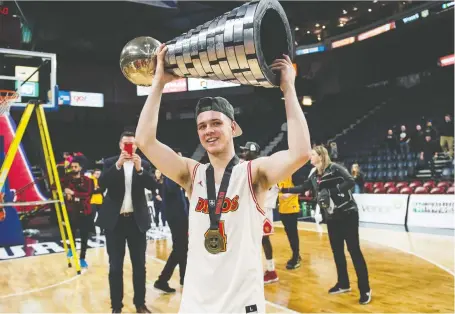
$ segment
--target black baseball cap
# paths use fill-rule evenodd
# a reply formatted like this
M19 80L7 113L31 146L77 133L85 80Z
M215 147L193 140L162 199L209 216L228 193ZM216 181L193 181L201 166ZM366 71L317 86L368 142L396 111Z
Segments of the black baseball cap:
M260 146L257 143L253 142L248 142L244 145L246 146L241 146L239 147L243 150L245 150L259 154L260 150Z
M196 106L195 112L196 120L200 113L208 111L214 111L221 112L233 121L236 125L236 132L233 137L236 137L240 136L244 133L236 121L234 117L234 110L233 106L229 102L229 101L222 97L204 97L199 100Z

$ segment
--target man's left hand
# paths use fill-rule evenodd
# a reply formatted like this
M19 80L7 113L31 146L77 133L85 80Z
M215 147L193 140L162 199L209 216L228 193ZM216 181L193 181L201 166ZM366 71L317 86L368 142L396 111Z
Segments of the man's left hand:
M132 157L134 164L135 170L139 172L140 171L142 166L141 165L141 160L140 156L135 153L133 153L133 159Z
M290 88L294 88L295 84L295 77L296 75L295 70L293 64L291 60L288 55L283 55L283 58L274 60L270 68L271 68L272 71L277 72L279 71L281 76L280 87L283 92L284 92Z

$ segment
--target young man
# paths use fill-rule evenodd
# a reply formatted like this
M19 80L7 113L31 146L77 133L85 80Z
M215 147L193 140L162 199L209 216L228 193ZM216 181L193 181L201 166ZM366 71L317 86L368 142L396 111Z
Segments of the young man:
M81 174L82 169L84 166L83 161L78 157L74 157L71 162L70 166L71 172L66 175L63 179L62 186L63 187L66 200L66 204L70 213L70 223L74 239L77 231L79 229L81 241L80 266L87 269L88 265L85 259L86 255L89 234L93 229L94 226L91 206L90 201L93 190L93 181L89 178ZM73 253L70 249L68 253L68 257L72 257Z
M264 284L267 284L275 282L279 280L278 276L275 269L273 257L273 251L269 236L274 233L273 222L273 211L276 206L277 199L279 190L278 185L274 184L269 190L266 197L264 208L266 219L263 228L264 234L262 240L262 244L265 256L266 256L266 271L264 275ZM259 157L260 147L257 143L251 142L247 142L241 149L244 151L242 156L245 161L253 160Z
M168 48L162 45L158 48L157 65L150 94L141 113L138 125L136 141L138 146L156 167L165 175L185 189L190 197L189 222L189 246L185 282L180 309L181 312L265 312L265 304L262 262L261 242L263 234L264 212L261 208L269 188L282 179L291 175L308 161L311 151L309 130L297 98L294 85L295 73L291 60L286 56L271 63L271 69L281 73L281 89L284 94L288 128L288 150L279 152L274 155L239 164L235 152L233 138L243 133L234 118L234 111L232 106L226 99L219 97L200 99L196 107L197 131L201 143L208 153L210 164L202 165L193 160L179 156L167 146L157 140L157 127L161 97L165 84L176 78L164 70L164 58Z
M94 169L91 179L93 180L94 189L92 195L90 203L91 203L92 210L92 214L94 218L94 222L96 220L97 216L102 205L103 199L103 194L105 190L105 189L101 188L99 184L99 179L101 175L101 170L99 169ZM96 233L99 234L104 234L104 230L102 230L98 227L96 227Z

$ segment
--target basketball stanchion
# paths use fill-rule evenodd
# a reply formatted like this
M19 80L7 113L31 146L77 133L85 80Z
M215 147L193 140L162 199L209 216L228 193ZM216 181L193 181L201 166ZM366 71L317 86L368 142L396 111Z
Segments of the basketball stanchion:
M55 158L52 147L47 123L44 112L43 106L36 101L30 101L27 105L17 128L15 136L10 145L7 153L0 170L0 192L5 183L12 165L14 158L18 152L19 146L34 110L36 110L38 123L46 164L50 186L56 186L52 191L53 200L46 201L55 204L56 213L65 253L69 253L65 233L63 227L63 221L66 228L75 265L77 274L81 274L81 270L79 260L77 254L65 203L59 177L56 166ZM16 100L19 96L18 92L0 90L0 117L8 115L12 102ZM69 258L67 256L68 267L72 266ZM11 206L20 206L20 203L15 203ZM0 207L6 206L8 204L0 204Z
M53 199L61 201L55 204L56 214L65 252L67 253L68 251L66 238L62 223L64 221L70 244L74 263L76 266L77 273L80 274L80 265L69 220L58 173L56 166L55 158L52 147L45 114L42 106L38 106L36 113L40 135L43 146L44 154L49 177L49 184L56 187L56 189L52 189ZM68 266L71 267L71 261L67 254ZM62 219L62 215L60 211L60 205L63 215L63 221Z

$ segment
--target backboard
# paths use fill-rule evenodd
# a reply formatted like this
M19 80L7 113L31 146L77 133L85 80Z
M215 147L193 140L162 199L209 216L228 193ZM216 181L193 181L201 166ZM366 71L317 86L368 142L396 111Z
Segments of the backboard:
M56 54L39 52L0 48L0 90L10 90L17 91L20 95L16 102L13 103L11 110L23 109L30 100L40 100L43 107L46 111L58 110L57 62Z

